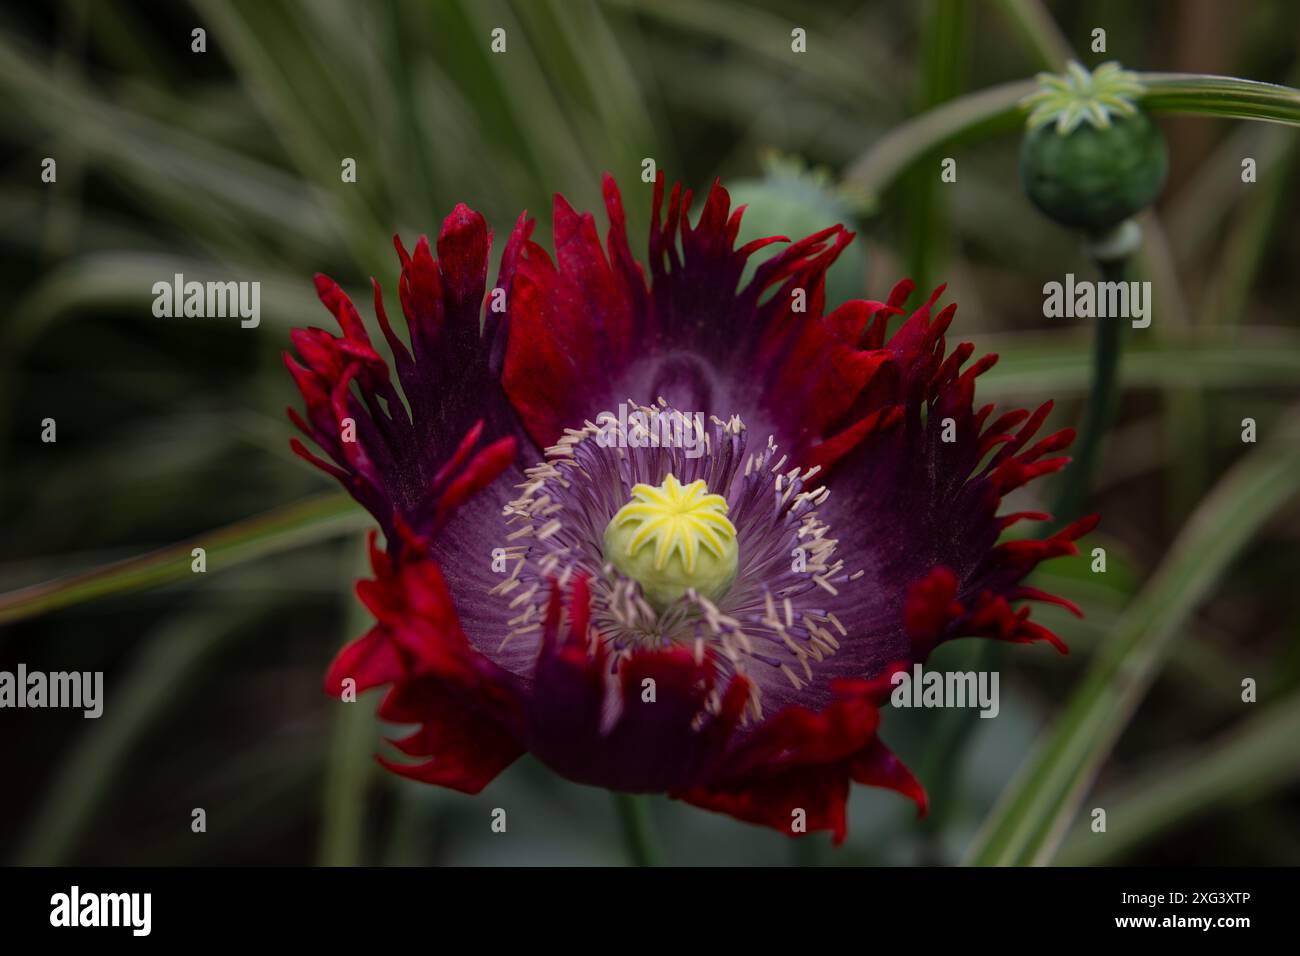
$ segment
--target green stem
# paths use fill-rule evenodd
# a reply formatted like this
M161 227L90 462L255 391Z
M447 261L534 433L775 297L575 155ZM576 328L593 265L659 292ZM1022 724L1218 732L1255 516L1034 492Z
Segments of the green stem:
M356 700L334 702L333 726L325 771L317 860L323 866L355 866L363 863L366 849L366 810L376 765L373 754L379 738L378 721L371 705ZM352 583L370 573L364 540L358 540L351 549L352 559L346 563L340 588L342 612L339 616L343 642L362 632L370 623L368 611L351 594Z
M1102 440L1111 423L1118 401L1118 373L1123 325L1121 318L1110 317L1098 320L1093 352L1092 382L1080 428L1080 438L1075 448L1072 462L1065 472L1061 489L1054 509L1055 521L1059 525L1075 518L1086 497ZM1105 282L1125 282L1128 258L1097 262Z
M614 792L612 796L620 824L626 849L633 865L640 867L652 867L657 865L657 855L654 848L650 822L644 798L633 794Z
M942 712L936 724L922 764L920 777L930 797L931 811L921 825L921 862L925 865L943 866L952 864L945 839L960 811L957 791L961 784L963 760L980 720L970 711L952 707ZM1004 648L998 641L979 641L962 648L961 657L948 658L950 670L966 672L995 672L1000 669Z
M1229 76L1177 73L1140 73L1139 78L1146 88L1141 100L1142 107L1149 112L1249 119L1300 126L1300 90L1282 85Z

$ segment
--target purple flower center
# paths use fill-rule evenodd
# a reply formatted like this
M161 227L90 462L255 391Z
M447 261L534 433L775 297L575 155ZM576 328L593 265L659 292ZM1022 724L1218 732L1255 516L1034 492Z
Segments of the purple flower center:
M738 417L710 422L675 411L662 402L656 407L640 407L631 415L604 414L581 429L568 430L541 463L528 470L519 496L507 505L509 576L492 590L513 612L501 651L513 640L536 640L553 581L566 588L577 574L589 578L592 626L611 650L615 668L622 656L641 648L692 647L698 659L709 653L724 672L744 673L752 685L751 714L761 717L763 696L775 692L782 700L813 682L815 665L835 654L846 632L834 608L842 603L841 590L862 576L862 571L848 572L836 554L837 542L816 512L830 494L825 487L807 488L817 471L783 470L786 462L771 437L759 452L748 453L746 427ZM735 576L722 587L695 586L717 582L695 580L668 597L650 593L660 582L611 552L606 529L638 496L634 490L667 487L692 488L735 530ZM701 442L680 438L689 428L647 428L645 422L700 422ZM653 566L661 539L647 552L645 566ZM619 545L631 543L629 536L616 537Z

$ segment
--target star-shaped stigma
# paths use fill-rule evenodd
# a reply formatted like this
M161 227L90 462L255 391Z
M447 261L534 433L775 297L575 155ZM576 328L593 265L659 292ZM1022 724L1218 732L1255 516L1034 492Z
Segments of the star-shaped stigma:
M1112 124L1112 116L1132 116L1137 110L1134 100L1146 92L1136 73L1123 70L1117 62L1102 63L1091 73L1079 63L1070 61L1064 74L1040 73L1037 78L1040 89L1021 100L1021 106L1033 107L1027 121L1030 130L1053 123L1058 134L1066 136L1086 120L1098 129L1106 129Z
M723 495L710 493L704 480L696 480L684 486L670 473L661 485L636 484L632 489L633 500L621 508L611 521L611 530L632 530L631 536L619 535L622 553L619 557L632 558L647 545L655 546L654 569L663 570L676 552L688 574L695 574L701 546L720 559L735 551L736 529L727 517L728 505Z

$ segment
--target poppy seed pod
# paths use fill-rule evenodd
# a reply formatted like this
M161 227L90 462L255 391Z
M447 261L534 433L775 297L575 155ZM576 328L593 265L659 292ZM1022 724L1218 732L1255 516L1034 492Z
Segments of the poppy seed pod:
M1091 75L1074 63L1063 77L1040 75L1041 91L1026 99L1026 105L1035 105L1021 149L1020 164L1023 187L1033 204L1056 223L1096 235L1108 232L1153 202L1165 184L1168 162L1166 143L1157 125L1132 102L1142 89L1133 74L1121 71L1116 64L1105 64Z
M758 239L777 235L797 238L811 234L835 223L850 223L867 208L866 200L836 183L825 169L808 169L798 158L769 153L761 158L762 176L730 182L728 189L733 207L745 209L737 239L742 244ZM838 302L861 297L864 290L868 262L865 244L856 243L845 248L826 273L825 283L828 300ZM761 263L781 252L781 245L773 245L756 253L749 261L744 278L751 278Z

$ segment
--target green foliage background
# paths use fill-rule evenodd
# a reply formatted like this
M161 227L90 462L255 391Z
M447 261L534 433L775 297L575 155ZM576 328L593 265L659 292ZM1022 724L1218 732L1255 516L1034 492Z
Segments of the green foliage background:
M627 857L608 795L573 785L526 759L473 799L384 775L370 759L379 735L367 704L342 708L321 693L321 672L337 647L366 626L350 588L360 572L365 515L289 453L284 406L296 401L279 357L292 326L329 323L309 280L323 270L360 295L369 274L396 290L391 235L431 232L459 200L485 213L501 241L523 207L548 237L552 192L595 211L602 170L619 178L635 236L645 236L650 193L638 177L643 156L692 186L738 183L764 232L854 222L860 239L832 276L832 297L885 294L898 276L947 283L960 307L954 334L1002 357L978 395L1009 405L1059 399L1051 425L1074 424L1089 386L1089 328L1041 317L1042 283L1091 270L1077 238L1038 217L1018 189L1014 103L1036 69L1058 68L1072 46L1088 66L1091 29L1106 28L1109 58L1140 71L1220 73L1285 84L1299 73L1300 8L1285 2L1058 3L1005 0L789 3L722 0L490 0L134 3L69 1L0 12L0 668L106 670L105 717L14 710L0 713L0 861L40 863L620 863ZM1108 549L1108 573L1092 575L1084 558L1055 561L1032 582L1080 602L1088 618L1036 611L1072 645L1068 659L1041 647L945 646L933 666L1002 670L1002 714L991 722L953 711L887 713L884 734L930 789L936 812L921 824L896 794L857 789L847 847L790 839L657 798L648 802L658 857L670 863L1291 863L1300 858L1300 616L1298 519L1300 355L1295 129L1195 115L1161 120L1171 145L1172 180L1147 229L1140 276L1155 283L1156 321L1126 344L1119 420L1106 439L1087 504L1105 517L1089 544ZM263 324L153 318L151 285L174 275L260 280ZM1162 88L1163 110L1296 120L1289 98L1175 83ZM208 549L208 574L189 574L193 536ZM1088 809L1107 808L1108 833L1087 832ZM958 158L958 183L939 184L941 157ZM508 808L509 834L490 834L489 812ZM509 54L490 54L489 32L506 28ZM58 158L58 184L40 183L43 157ZM190 808L207 809L208 833L190 833ZM1244 416L1258 420L1260 444L1241 443ZM1241 157L1258 160L1258 183L1241 183ZM357 159L358 183L340 183L341 158ZM1240 702L1242 678L1259 681L1259 703ZM808 54L789 51L794 26L807 29ZM1052 497L1046 486L1013 503L1030 509ZM190 52L193 27L207 29L208 53ZM58 420L58 443L40 442L45 417Z

